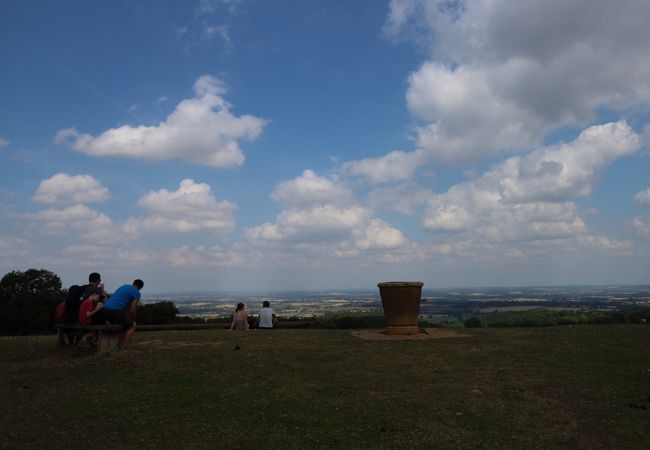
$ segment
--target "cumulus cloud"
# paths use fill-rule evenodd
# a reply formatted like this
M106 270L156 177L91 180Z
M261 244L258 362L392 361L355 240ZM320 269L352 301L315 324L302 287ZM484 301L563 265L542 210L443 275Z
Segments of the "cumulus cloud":
M251 241L283 243L296 246L329 245L329 250L343 254L356 254L358 250L381 249L392 249L404 245L407 241L399 230L378 219L372 217L372 210L357 203L349 189L341 181L319 176L309 169L297 178L279 183L271 195L274 200L282 202L289 207L278 215L275 223L266 223L246 229L246 235Z
M136 126L125 125L105 131L96 137L81 133L73 128L60 130L57 134L55 142L68 144L75 150L93 156L118 156L152 160L159 160L179 158L193 163L217 167L229 167L243 165L245 157L239 146L239 140L244 139L254 140L260 133L268 121L250 115L234 116L230 110L231 105L222 97L227 92L223 81L207 75L199 78L194 85L195 97L181 101L165 121L153 126L140 125Z
M426 161L426 156L421 150L417 150L410 152L405 152L398 150L394 150L386 155L375 158L368 158L346 162L341 167L341 173L351 175L358 176L366 180L372 184L377 184L396 181L403 181L411 179L415 170Z
M407 93L407 104L415 117L430 124L417 127L417 146L436 160L447 163L467 162L477 160L486 154L490 154L507 149L525 149L536 143L541 137L543 132L536 118L514 102L510 101L503 101L493 89L487 75L479 70L462 67L452 69L435 62L427 62L416 72L410 75Z
M401 184L401 185L375 189L369 192L368 197L368 205L374 209L383 209L396 211L405 215L414 215L416 208L427 203L433 195L432 190L413 184Z
M477 0L470 2L450 2L443 0L392 0L385 27L386 34L393 38L406 36L429 42L432 57L410 75L406 97L409 109L419 122L417 144L433 158L445 162L471 162L504 150L525 150L537 145L550 130L560 126L583 126L592 121L598 108L621 110L650 101L650 61L645 56L650 40L650 30L646 25L650 17L650 3L631 0L614 3L607 0L571 0L560 2L548 2L541 0Z
M291 180L284 181L279 183L271 194L272 199L283 203L288 206L299 207L316 204L325 204L342 205L351 204L353 197L352 191L347 187L334 179L318 176L311 170L305 170L301 176Z
M110 191L98 181L90 175L77 175L73 176L65 173L58 173L51 177L41 181L32 199L35 203L41 203L53 205L57 205L93 202L103 202L110 198Z
M0 234L0 255L4 261L15 263L16 258L21 258L28 255L30 252L30 241L13 236L5 235Z
M406 240L400 230L390 226L380 219L373 219L363 233L363 235L357 242L358 248L366 250L367 249L389 249L398 248L406 244Z
M650 220L639 218L637 217L632 220L632 225L636 232L641 235L650 236Z
M498 241L553 239L580 235L586 233L586 225L579 216L576 205L568 200L573 197L588 195L593 188L601 171L616 158L636 151L640 145L640 138L624 121L589 128L581 133L574 141L537 150L524 157L512 157L495 166L476 179L455 185L443 194L434 195L428 203L423 224L425 228L434 231L467 232Z
M200 230L205 230L220 233L226 233L232 231L235 226L234 212L238 207L229 201L219 201L214 197L208 184L202 183L196 183L191 179L183 179L177 191L169 191L165 189L150 192L138 201L138 205L149 212L149 216L144 218L130 218L125 225L125 230L130 233L136 234L142 231L148 231L165 233L174 232L190 232Z
M331 205L323 205L299 209L291 209L284 211L278 216L275 224L268 223L248 229L247 236L252 239L271 240L278 240L298 242L323 241L342 240L350 237L352 231L363 224L369 217L371 213L368 209L360 206L342 207Z
M213 267L231 267L242 266L249 261L244 254L234 249L224 249L218 246L209 247L204 245L194 246L185 245L167 250L163 252L163 260L174 267L194 267L198 268Z
M116 233L113 226L113 223L109 217L103 213L92 209L82 204L77 204L61 209L48 209L31 214L24 215L23 218L34 220L44 224L44 233L48 235L56 235L65 234L71 230L77 230L84 240L111 240L109 237Z
M650 207L650 188L644 190L637 193L634 198L635 198L636 202L642 206L646 207Z

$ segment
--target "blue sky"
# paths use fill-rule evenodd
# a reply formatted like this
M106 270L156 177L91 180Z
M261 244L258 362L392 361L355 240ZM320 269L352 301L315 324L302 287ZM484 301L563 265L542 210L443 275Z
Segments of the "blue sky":
M430 287L647 283L650 272L650 63L648 59L650 7L645 1L570 0L566 2L461 0L324 1L276 2L253 0L66 2L10 0L0 4L0 266L1 271L43 267L60 274L65 285L82 281L90 271L101 271L109 289L140 276L150 291L372 288L379 280L420 280Z

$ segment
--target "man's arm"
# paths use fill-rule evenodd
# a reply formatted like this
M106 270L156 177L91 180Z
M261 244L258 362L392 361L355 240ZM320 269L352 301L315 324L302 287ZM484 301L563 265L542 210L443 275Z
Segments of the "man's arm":
M134 322L136 318L136 317L138 301L136 300L132 300L130 304L130 312L131 318Z
M103 306L104 305L100 302L95 305L94 309L91 310L86 312L87 317L90 317L98 312Z

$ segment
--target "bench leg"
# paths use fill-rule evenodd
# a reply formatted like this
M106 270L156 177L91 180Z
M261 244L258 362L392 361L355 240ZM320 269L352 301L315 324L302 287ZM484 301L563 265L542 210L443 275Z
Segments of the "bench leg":
M97 352L100 353L106 352L118 348L118 343L119 339L120 331L108 331L102 330L99 332L99 336L97 344Z

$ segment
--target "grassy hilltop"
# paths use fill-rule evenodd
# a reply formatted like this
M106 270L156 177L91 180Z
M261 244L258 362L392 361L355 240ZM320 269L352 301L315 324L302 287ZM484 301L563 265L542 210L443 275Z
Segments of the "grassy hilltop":
M84 349L59 349L54 336L0 337L0 399L0 448L507 448L650 448L650 325L583 325L545 328L466 329L468 337L411 341L365 341L344 330L289 330L238 332L219 330L137 333L131 349L125 354L95 355Z

